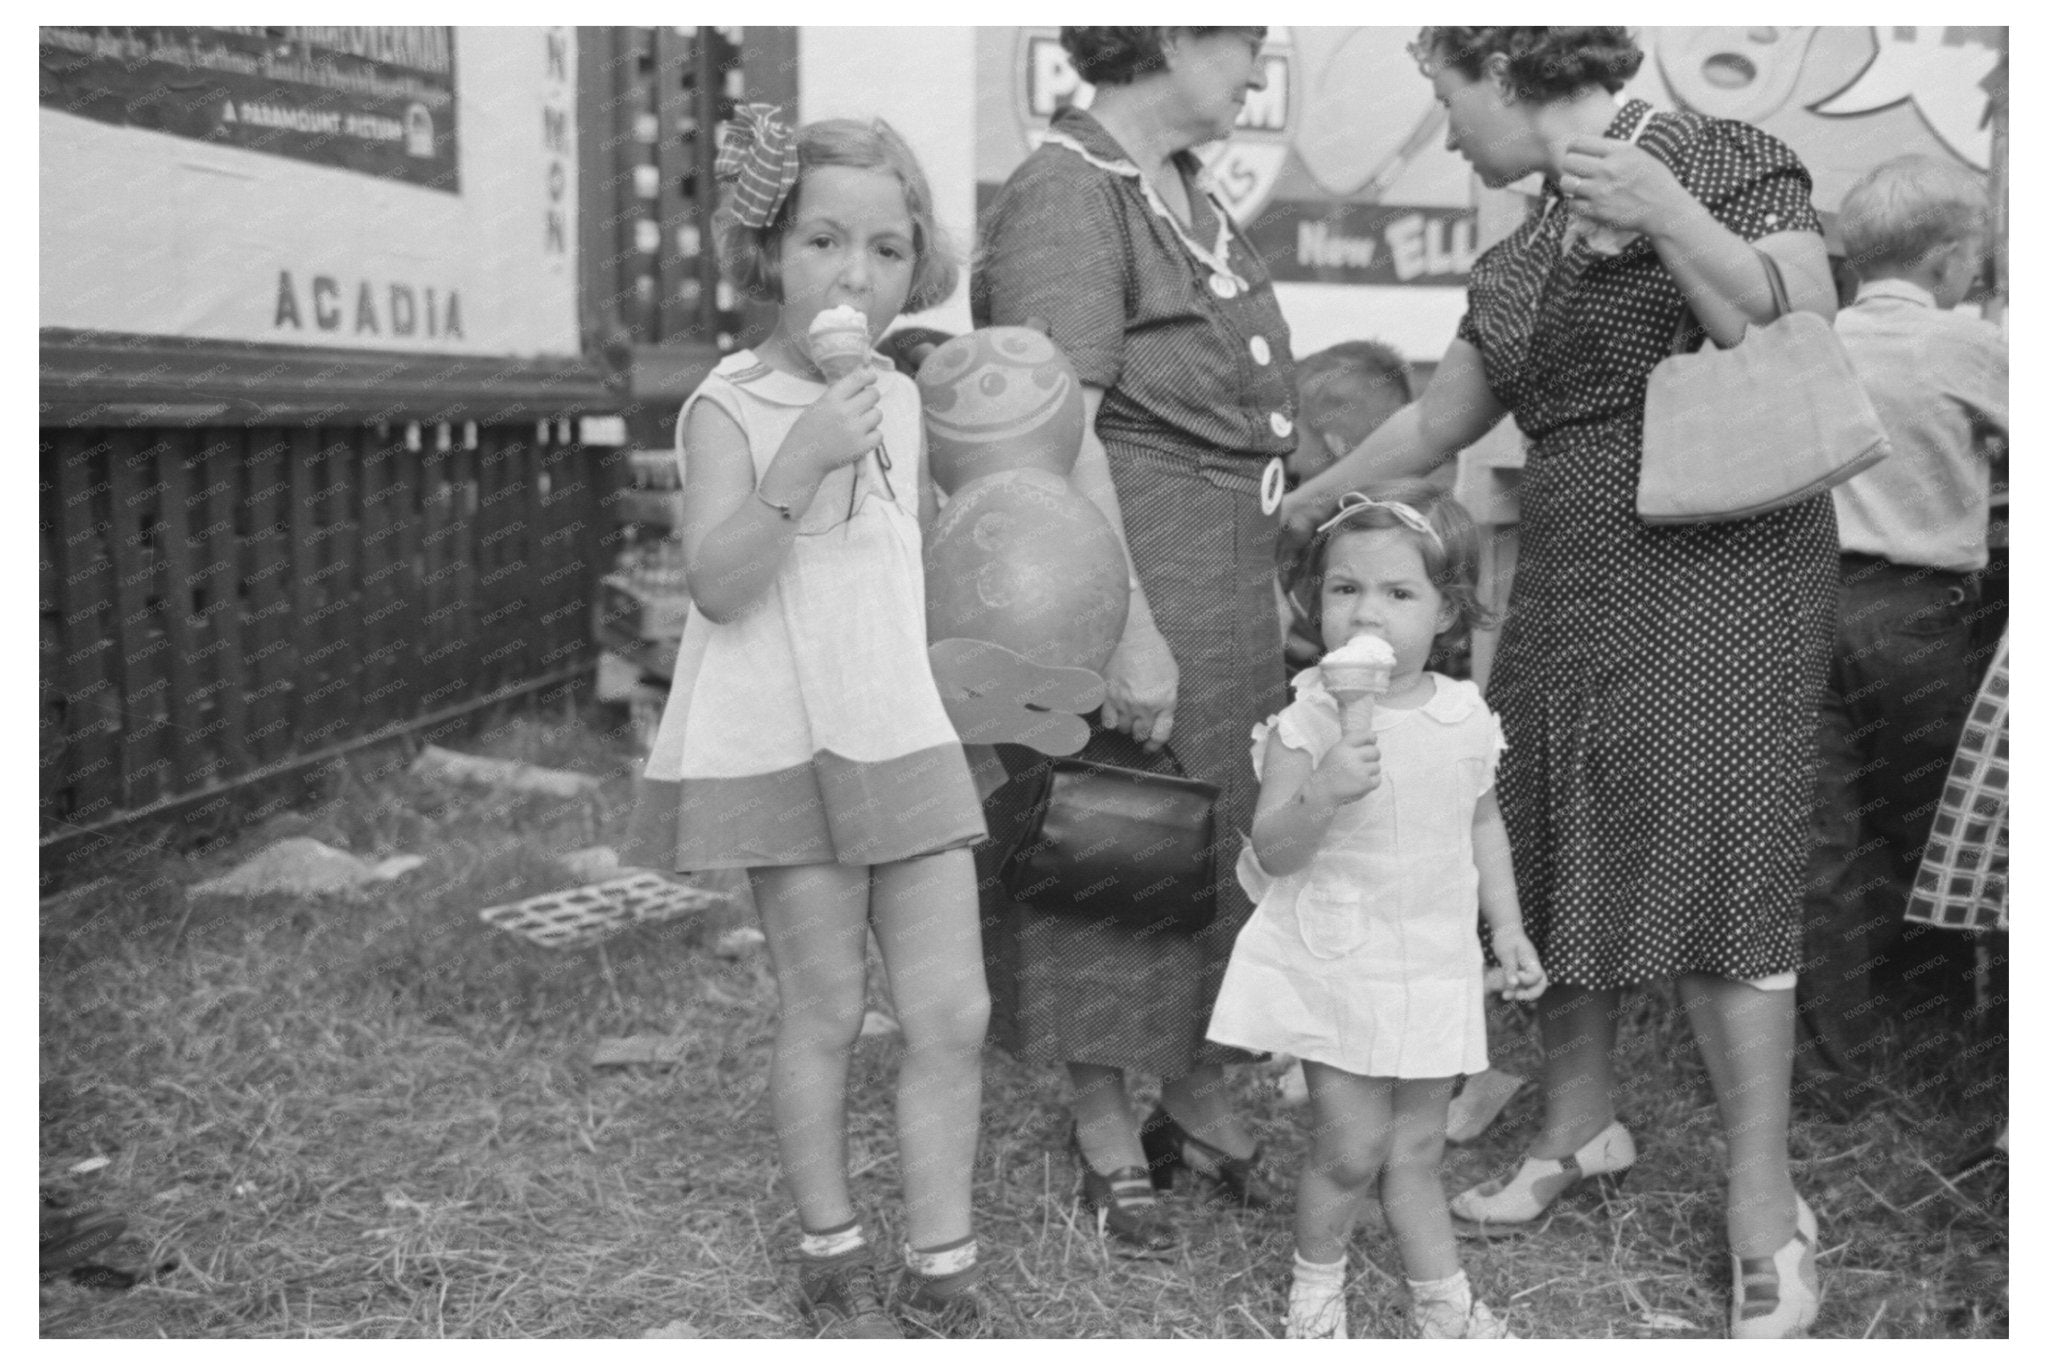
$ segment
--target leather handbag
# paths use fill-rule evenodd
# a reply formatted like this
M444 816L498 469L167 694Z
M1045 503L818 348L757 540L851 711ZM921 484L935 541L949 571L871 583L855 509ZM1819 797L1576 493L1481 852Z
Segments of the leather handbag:
M1682 316L1671 353L1649 373L1636 510L1643 522L1654 525L1714 522L1752 517L1783 508L1839 484L1883 459L1889 449L1885 432L1829 323L1815 314L1793 311L1780 269L1768 253L1759 252L1778 313L1773 322L1751 326L1738 345L1683 354L1688 318Z
M1048 913L1115 923L1129 929L1191 933L1212 923L1216 909L1214 846L1217 785L1187 777L1062 757L1053 761L1030 816L1002 868L1005 887L1014 901Z

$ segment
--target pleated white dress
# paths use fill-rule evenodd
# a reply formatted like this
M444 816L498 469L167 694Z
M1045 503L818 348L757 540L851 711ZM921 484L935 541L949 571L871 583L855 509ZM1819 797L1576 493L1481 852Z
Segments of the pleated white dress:
M1471 830L1476 802L1493 784L1498 757L1505 746L1500 727L1473 684L1430 673L1435 693L1416 709L1375 708L1374 729L1381 753L1382 783L1364 798L1341 808L1309 865L1279 878L1264 873L1247 843L1239 862L1239 876L1258 906L1235 944L1209 1029L1211 1040L1252 1050L1282 1052L1367 1077L1430 1078L1476 1073L1487 1068L1482 954ZM1340 709L1313 667L1295 678L1296 700L1253 732L1253 762L1262 775L1276 743L1303 751L1318 761L1342 738Z
M663 841L659 852L636 848L636 862L693 870L821 863L878 864L971 844L985 836L985 825L957 734L945 713L928 663L918 502L923 454L920 402L915 386L877 355L883 402L883 438L893 466L884 470L873 454L826 477L772 585L734 621L713 623L692 607L683 630L671 693L647 763L636 823ZM770 368L747 350L726 357L685 404L678 431L695 403L711 402L733 418L747 438L758 478L823 386Z

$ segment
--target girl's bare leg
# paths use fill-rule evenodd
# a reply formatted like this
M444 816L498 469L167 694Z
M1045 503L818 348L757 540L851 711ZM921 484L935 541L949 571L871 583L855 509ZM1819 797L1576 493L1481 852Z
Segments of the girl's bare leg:
M1439 1280L1456 1274L1461 1267L1440 1177L1448 1110L1456 1078L1398 1080L1393 1082L1392 1139L1381 1184L1382 1202L1401 1254L1407 1278L1414 1280Z
M777 981L780 1004L770 1074L770 1098L783 1173L805 1229L815 1231L839 1226L855 1218L846 1182L845 1101L848 1066L864 1013L869 869L863 866L817 865L752 870L751 879Z
M968 1236L971 1230L971 1181L980 1121L981 1052L989 1017L972 856L963 848L874 868L874 919L904 1040L896 1103L907 1240L915 1247L933 1247Z

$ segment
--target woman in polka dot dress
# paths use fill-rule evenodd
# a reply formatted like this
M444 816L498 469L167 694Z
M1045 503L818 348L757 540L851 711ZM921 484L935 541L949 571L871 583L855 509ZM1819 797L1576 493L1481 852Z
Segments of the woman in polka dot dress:
M1492 187L1541 173L1543 199L1524 224L1483 256L1471 275L1469 309L1425 396L1289 500L1290 528L1312 524L1345 488L1435 467L1511 413L1527 440L1520 560L1489 693L1510 742L1498 780L1529 932L1556 984L1543 1012L1545 1125L1516 1173L1455 1198L1453 1214L1497 1232L1531 1224L1580 1177L1622 1174L1636 1158L1632 1135L1614 1118L1614 1049L1620 989L1673 976L1708 1067L1728 1144L1727 1228L1737 1264L1731 1330L1738 1337L1801 1335L1817 1313L1813 1216L1791 1187L1786 1149L1803 868L1817 701L1832 633L1836 530L1826 494L1764 517L1709 525L1650 528L1634 515L1646 381L1687 311L1721 345L1773 313L1760 250L1781 264L1795 307L1831 317L1834 299L1807 172L1781 142L1751 127L1615 98L1643 58L1624 28L1425 28L1412 48L1448 113L1449 142Z

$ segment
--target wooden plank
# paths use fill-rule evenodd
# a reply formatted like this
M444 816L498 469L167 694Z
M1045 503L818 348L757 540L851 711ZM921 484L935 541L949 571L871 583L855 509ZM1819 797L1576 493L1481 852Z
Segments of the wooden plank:
M119 805L126 807L142 806L165 796L170 765L168 723L168 640L163 627L164 572L159 543L157 464L162 454L161 445L146 445L139 434L127 431L108 431L111 539L115 568L116 637L119 642L117 679L122 711Z
M450 453L451 484L454 490L449 548L452 585L457 606L453 617L454 637L460 647L450 655L451 674L462 686L437 705L448 706L483 689L476 683L476 662L481 651L477 646L481 631L477 606L477 521L479 499L475 452L463 449L458 442Z
M292 590L289 443L283 431L251 432L244 461L245 477L241 591L245 668L248 675L249 697L247 743L258 762L276 762L290 752L293 743L291 682L296 670L298 644L292 625L294 599Z
M203 685L208 693L207 716L203 728L208 734L209 762L220 762L218 781L255 766L247 740L248 707L243 635L242 550L238 512L247 481L242 434L218 429L201 433L204 483L196 508L195 556L205 567L201 639Z
M44 328L39 333L39 395L42 426L84 429L118 426L189 429L210 424L265 429L302 421L413 419L459 409L469 420L512 420L532 411L611 411L617 406L596 363L582 356L511 357L507 356L397 355L387 351L361 351ZM609 241L592 228L586 241Z
M577 643L587 639L588 599L583 590L590 577L576 562L575 532L563 529L571 526L573 502L564 486L571 453L580 447L557 446L531 450L535 470L536 500L535 531L530 543L537 594L537 620L543 645L537 663L541 671L553 671L574 656Z
M401 433L394 429L390 444L394 493L389 500L396 526L391 554L397 567L392 580L400 609L392 616L393 630L404 645L394 657L397 686L389 698L393 720L409 720L420 712L418 697L424 690L419 659L429 636L421 627L424 607L421 561L423 474L416 454L403 448Z
M359 732L362 713L362 613L359 574L361 526L359 461L361 428L322 428L323 472L320 513L321 559L327 598L322 625L327 650L322 686L331 692L316 704L328 713L315 728L315 743L324 747Z
M576 29L577 56L576 113L578 184L578 235L583 245L577 253L581 311L598 323L601 334L612 330L619 321L613 300L621 273L600 245L609 239L607 224L615 210L617 169L620 131L617 108L612 102L613 78L610 63L618 45L613 27L582 26Z
M652 213L655 201L641 193L642 167L659 164L652 148L631 135L642 115L656 113L652 86L655 57L651 29L623 25L615 30L620 46L616 67L618 116L622 133L626 133L619 170L619 192L613 211L616 219L615 252L624 265L620 282L621 310L635 342L652 343L660 341L658 295L659 283L651 260L640 253L636 239L638 221Z
M46 431L39 443L39 529L38 824L41 834L51 832L64 794L64 774L71 756L61 672L64 653L64 588L58 544L63 534L58 487L52 462L53 448Z
M461 688L460 661L454 657L463 649L462 593L457 577L461 571L455 540L461 529L459 506L461 491L455 480L453 452L435 449L432 432L428 431L422 453L423 500L421 564L423 585L420 672L423 688L419 700L423 709L433 711L451 704Z
M111 817L120 806L120 731L122 719L116 662L114 564L109 543L111 488L108 476L108 447L91 431L57 431L48 443L56 494L55 516L61 531L52 545L58 566L63 650L60 666L67 745L59 801L51 816L67 825L88 824Z
M289 681L294 748L316 747L317 742L308 733L320 724L321 711L307 705L306 696L322 687L327 659L327 633L323 625L328 586L321 573L322 547L317 534L322 459L318 431L311 428L297 428L286 434L289 499L286 508L296 660Z
M169 680L166 710L169 733L166 751L171 761L167 794L193 790L206 782L204 737L200 733L206 700L199 679L199 633L195 626L195 589L200 586L191 542L190 499L195 489L193 475L199 446L192 432L165 437L156 470L162 487L159 497L160 546L164 565L161 618L169 646L166 657Z
M659 195L650 208L659 228L658 248L651 258L658 282L660 309L658 340L667 343L701 336L708 286L700 270L705 254L701 245L709 240L699 216L699 201L711 182L700 175L697 145L705 131L699 108L698 42L670 27L653 29L655 60L653 94L660 135L655 149L660 173ZM687 228L696 234L700 250L685 256L679 236Z
M506 681L521 681L538 671L536 662L542 650L535 609L541 591L535 581L538 498L535 443L515 429L485 429L486 449L493 443L498 447L502 476L499 493L506 512L498 533L503 537L495 571L501 575L497 605L492 609L502 614L493 633L515 646L507 660Z
M398 450L388 435L366 428L360 438L361 531L358 581L361 589L360 648L363 726L374 729L400 718L392 703L399 690L407 641L399 632L397 619L404 607L403 589L407 565L398 557L401 508L397 501L409 490L397 478Z

